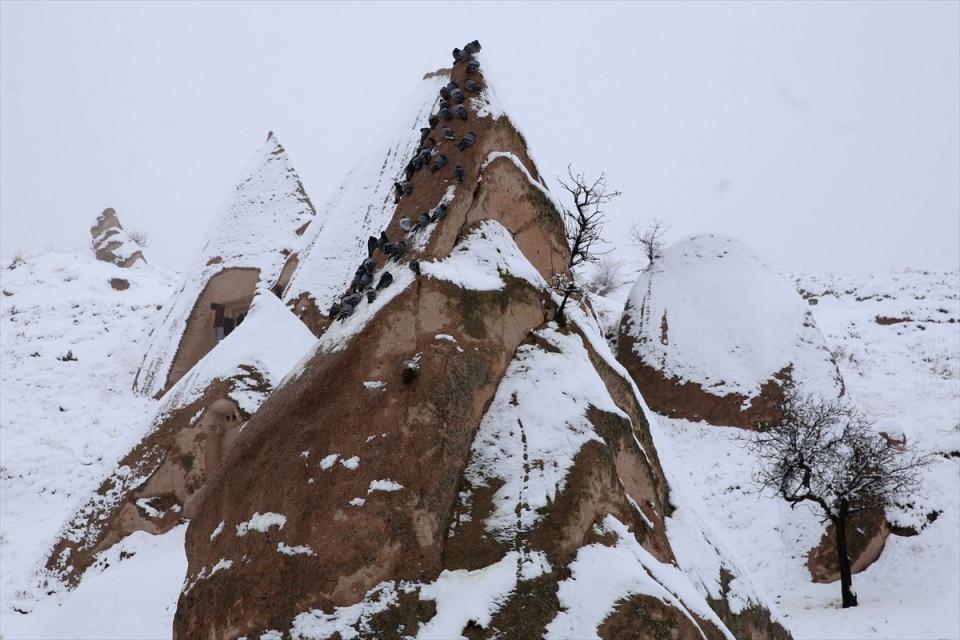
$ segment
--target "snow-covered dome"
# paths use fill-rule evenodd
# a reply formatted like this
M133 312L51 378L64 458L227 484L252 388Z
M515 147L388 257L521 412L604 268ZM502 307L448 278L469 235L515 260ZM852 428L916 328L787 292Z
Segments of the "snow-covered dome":
M739 240L721 235L707 234L689 237L667 248L651 267L645 270L632 289L621 321L620 359L630 368L650 405L663 414L714 423L753 427L782 382L789 380L809 391L832 397L842 394L842 381L808 306L790 283Z

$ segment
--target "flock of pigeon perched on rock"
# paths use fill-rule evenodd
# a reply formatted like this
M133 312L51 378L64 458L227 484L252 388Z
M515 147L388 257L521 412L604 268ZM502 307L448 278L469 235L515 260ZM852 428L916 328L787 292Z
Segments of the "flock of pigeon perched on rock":
M478 95L482 87L473 78L468 78L463 84L462 90L453 80L439 90L438 112L429 116L429 126L420 129L421 137L419 146L414 156L405 167L405 180L395 182L395 203L413 192L413 179L416 173L428 166L432 174L442 170L448 163L447 157L438 151L436 141L432 136L435 127L441 122L449 122L455 117L468 121L465 90ZM365 296L368 302L374 302L378 292L392 284L393 275L385 270L374 287L375 253L379 250L390 259L397 261L406 253L406 242L402 238L392 243L384 230L379 237L370 236L368 240L368 256L358 268L348 289L330 308L329 317L333 320L346 318L352 315ZM447 215L447 204L440 203L434 210L423 213L414 221L406 217L400 219L399 224L401 230L406 234L414 233L442 220ZM481 50L481 44L476 39L461 48L453 49L454 66L465 63L467 75L479 74L480 65L472 56ZM469 131L455 144L461 152L476 143L475 131ZM443 140L456 142L456 137L451 127L445 126L439 131ZM461 165L455 165L453 176L459 184L465 180L465 171ZM419 261L411 260L407 265L417 275L421 273Z

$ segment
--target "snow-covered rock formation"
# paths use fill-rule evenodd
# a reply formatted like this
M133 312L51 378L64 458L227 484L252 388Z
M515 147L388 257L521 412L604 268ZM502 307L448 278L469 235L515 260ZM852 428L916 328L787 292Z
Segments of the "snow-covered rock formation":
M225 336L244 320L256 291L270 291L281 295L297 265L303 235L315 216L314 208L278 139L271 132L263 147L256 153L233 190L214 218L196 263L189 269L152 333L151 342L135 379L135 390L145 395L158 396L170 388Z
M673 471L675 463L639 393L583 310L571 309L563 326L554 321L557 299L547 283L555 272L566 272L569 255L559 215L515 127L497 105L482 72L462 62L427 77L414 108L380 147L386 155L367 157L336 197L344 204L335 225L320 229L290 286L288 299L320 336L312 350L255 413L199 499L185 538L189 566L174 621L174 637L330 638L335 637L621 637L627 630L637 638L787 638L764 598L697 513L696 500ZM435 103L442 87L450 114ZM455 115L461 91L464 111Z
M94 225L90 230L92 238L92 245L96 258L123 268L129 268L140 262L145 262L140 245L131 238L121 225L114 209L108 207L98 217ZM123 286L118 284L113 287L120 289Z
M667 248L653 266L644 270L631 291L621 321L617 356L631 374L652 408L664 416L755 429L775 418L777 400L781 397L783 384L792 382L806 391L833 398L843 394L843 381L807 304L790 283L736 239L709 233L684 239Z
M53 581L75 586L96 557L132 533L142 531L154 534L165 533L193 515L202 488L239 435L244 423L314 342L313 334L271 292L257 292L246 321L208 353L162 397L144 437L120 461L116 468L69 520L49 556L46 567Z

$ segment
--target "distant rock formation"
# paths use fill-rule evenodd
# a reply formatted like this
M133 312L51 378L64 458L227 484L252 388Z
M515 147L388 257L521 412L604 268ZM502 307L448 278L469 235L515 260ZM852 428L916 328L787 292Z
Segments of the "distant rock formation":
M285 299L320 339L253 416L201 494L187 532L188 571L174 622L175 639L199 638L594 637L679 638L788 638L744 573L697 516L694 502L658 451L658 431L634 386L582 309L570 309L565 327L553 322L558 300L547 284L555 272L566 273L569 255L558 211L527 152L524 139L503 113L470 54L461 51L453 68L427 75L414 103L338 191L287 289ZM464 85L469 74L478 95L464 99L466 121L441 112L437 94ZM434 173L424 161L441 153L451 160ZM429 135L444 117L454 140ZM455 142L470 129L477 141L461 150ZM391 285L375 287L389 271Z
M122 227L114 208L107 208L98 217L95 224L91 227L92 245L96 258L123 268L130 268L140 261L146 262L140 247Z
M150 343L133 385L139 393L158 397L171 387L223 338L242 322L257 291L271 291L280 297L297 265L304 232L315 218L315 210L276 135L270 133L263 147L256 153L227 199L213 219L200 255L194 266L187 273L152 333Z
M667 248L654 265L644 271L631 291L622 317L617 356L633 377L652 410L667 416L749 429L761 428L776 418L776 406L785 383L794 382L807 391L834 398L845 393L842 378L807 305L789 281L761 261L745 244L728 237L709 234L690 237Z

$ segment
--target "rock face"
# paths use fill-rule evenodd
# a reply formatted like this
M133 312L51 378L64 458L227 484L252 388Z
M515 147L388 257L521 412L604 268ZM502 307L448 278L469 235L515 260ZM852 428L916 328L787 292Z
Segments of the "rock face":
M658 450L658 434L640 396L585 313L574 307L563 327L553 321L557 302L547 283L554 272L566 272L569 256L559 215L517 131L498 107L491 89L462 52L459 64L426 77L415 106L381 148L384 157L368 156L335 197L344 207L315 235L288 289L287 300L320 337L311 351L250 419L200 497L187 532L188 573L175 616L174 638L493 637L620 637L627 628L636 638L788 638L750 582L707 529ZM413 155L441 87L456 102L449 80L464 88L468 78L479 84L463 101L465 118L438 122L423 137L433 139L426 167L403 173ZM366 237L384 230L391 242L390 255L378 247L367 264ZM436 221L405 233L403 228L442 205L446 207ZM364 295L389 271L393 282L368 299ZM476 136L473 146L457 145L469 130ZM402 238L407 250L398 256L394 244ZM440 136L440 127L450 127L453 141ZM441 153L447 164L432 172Z
M236 186L214 218L197 262L187 273L152 333L151 341L134 383L135 390L145 395L159 396L169 389L224 337L245 319L256 291L270 291L281 296L297 264L304 233L315 217L314 208L278 139L271 133L243 173Z
M98 554L136 530L159 535L193 516L202 487L229 451L245 420L254 412L293 365L315 341L305 326L273 295L265 291L256 295L247 321L196 364L162 399L145 437L120 462L116 470L104 481L95 494L73 515L50 554L46 567L49 579L74 587Z
M107 207L98 217L95 224L90 230L92 238L92 246L97 259L125 268L133 267L139 260L145 262L140 246L129 236L120 223L115 210Z
M653 266L645 270L631 291L622 317L617 358L624 364L654 411L672 417L751 429L762 428L777 417L775 408L784 383L792 382L830 398L844 394L842 379L806 303L789 282L760 260L747 246L731 238L711 234L690 237L667 248Z

